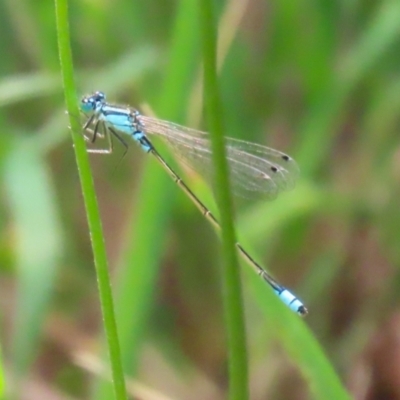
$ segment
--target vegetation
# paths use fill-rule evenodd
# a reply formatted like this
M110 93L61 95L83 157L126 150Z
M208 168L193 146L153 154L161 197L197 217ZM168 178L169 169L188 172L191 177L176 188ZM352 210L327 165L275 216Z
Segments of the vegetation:
M304 321L289 311L245 264L241 268L248 360L248 383L251 398L295 399L400 398L397 375L399 314L398 310L400 210L398 203L400 180L399 114L400 108L400 72L397 50L400 39L400 3L393 0L378 2L357 1L265 2L234 1L214 2L218 24L218 67L224 131L229 136L264 144L287 152L297 160L302 173L295 189L268 203L262 199L235 203L236 233L242 244L281 282L295 291L311 312ZM66 83L68 118L60 69L54 6L23 1L0 4L0 123L2 192L0 257L2 317L0 395L7 397L111 399L114 394L108 369L118 366L119 353L129 396L142 399L225 399L235 376L228 373L226 336L230 329L223 314L222 253L218 236L155 160L143 154L134 144L120 163L123 149L116 148L113 156L89 156L101 218L93 214L100 245L103 231L115 306L107 309L115 312L119 339L109 359L104 332L109 331L102 317L97 283L108 285L107 269L96 269L92 249L87 220L93 233L93 223L83 199L91 175L81 188L68 125L79 131L73 80ZM201 70L202 62L200 2L193 0L172 3L159 1L69 2L69 24L73 62L64 67L73 69L78 96L102 89L112 102L128 104L167 120L207 130L208 119L203 117ZM163 143L153 142L210 208L218 214L211 191L200 177L175 160ZM121 378L117 398L123 398L122 375L113 368L114 380ZM84 141L76 134L74 144L77 151Z

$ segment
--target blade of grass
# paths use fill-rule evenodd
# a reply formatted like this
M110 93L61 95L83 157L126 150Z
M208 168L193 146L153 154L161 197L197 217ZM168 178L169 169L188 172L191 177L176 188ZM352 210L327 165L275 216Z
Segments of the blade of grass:
M41 330L52 296L55 278L59 265L63 238L59 223L58 211L55 206L56 202L54 190L46 164L37 148L30 146L30 141L22 140L16 140L5 164L4 177L8 200L14 221L15 231L15 248L17 276L17 303L15 321L13 328L12 353L14 388L17 392L22 386L18 384L24 380L37 353Z
M326 159L337 128L343 120L343 110L348 101L350 95L356 86L379 61L396 41L400 31L400 23L397 17L400 13L400 2L388 0L382 3L358 41L350 50L342 63L339 76L320 94L309 114L305 119L299 136L300 142L296 157L305 175L315 173L323 160Z
M0 349L0 399L4 399L6 398L5 395L6 387L5 382L5 378L3 364L3 358L2 349Z
M218 53L217 67L219 72L220 72L235 39L246 10L249 0L230 0L226 5L218 26L218 33L219 31L217 47ZM189 106L189 118L190 126L197 126L201 119L203 104L202 92L203 88L202 70L199 69L190 93Z
M277 299L271 291L265 290L265 285L251 273L246 271L249 276L252 289L252 293L260 308L268 321L272 321L268 325L290 356L299 367L303 375L306 379L313 394L315 399L338 400L350 400L350 395L347 393L333 367L324 353L321 347L305 323L300 319L295 317L285 305Z
M224 311L227 329L229 360L229 399L248 399L248 386L247 353L245 338L244 316L239 267L235 246L236 241L232 215L233 209L228 180L228 168L225 151L223 132L222 107L217 80L216 41L216 28L213 9L213 2L209 0L199 0L202 46L204 70L205 105L209 130L211 135L211 140L214 166L216 171L216 197L220 212L221 218L224 265L223 273L224 291Z
M56 73L41 72L37 73L11 75L5 78L0 81L0 107L5 106L30 99L48 95L60 90L60 84L59 77Z
M127 399L127 396L121 360L121 356L114 310L110 280L108 270L107 259L102 230L101 220L94 189L86 147L80 131L79 121L72 116L79 115L76 99L77 99L74 78L68 19L68 0L55 0L57 35L60 63L67 108L69 115L71 130L86 211L91 239L98 284L101 306L111 365L115 398L119 400Z

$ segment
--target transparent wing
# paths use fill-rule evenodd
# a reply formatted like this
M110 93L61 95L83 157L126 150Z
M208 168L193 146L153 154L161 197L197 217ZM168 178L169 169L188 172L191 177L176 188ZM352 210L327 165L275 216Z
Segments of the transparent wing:
M241 197L250 198L261 195L270 199L274 199L279 192L292 189L299 174L299 168L293 159L285 154L276 150L257 144L231 138L225 138L230 175L231 186L234 193ZM207 133L150 117L140 116L141 121L147 134L155 134L163 138L182 162L200 174L209 181L214 182L214 177L209 137Z

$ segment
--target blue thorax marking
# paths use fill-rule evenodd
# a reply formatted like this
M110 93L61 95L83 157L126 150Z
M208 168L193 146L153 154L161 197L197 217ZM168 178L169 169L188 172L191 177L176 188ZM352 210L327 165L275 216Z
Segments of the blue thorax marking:
M143 126L138 119L140 114L136 111L113 106L106 104L104 104L99 113L99 119L103 120L109 128L112 128L133 137L133 139L137 141L145 152L149 152L153 147L145 135L141 130Z
M134 131L134 124L132 120L131 113L127 110L106 105L104 105L101 110L99 114L99 119L103 120L108 126L126 134L132 135Z

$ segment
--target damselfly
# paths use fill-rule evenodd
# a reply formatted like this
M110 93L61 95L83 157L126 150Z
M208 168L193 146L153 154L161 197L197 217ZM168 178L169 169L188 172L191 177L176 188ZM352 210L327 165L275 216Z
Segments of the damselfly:
M109 147L105 149L87 149L92 153L110 154L113 150L113 138L117 139L127 150L129 146L122 135L126 134L134 139L146 153L151 153L215 228L220 229L218 221L210 211L166 162L153 145L146 135L151 134L157 135L164 139L178 157L185 163L204 176L211 178L213 169L211 158L211 149L207 133L150 117L143 116L138 111L131 108L107 103L104 93L98 91L93 94L83 97L80 104L80 109L88 118L83 127L86 139L95 142L98 137L105 136ZM292 158L285 154L267 147L231 138L225 139L232 188L235 193L242 196L250 196L257 192L262 192L267 198L274 198L280 191L287 190L293 187L298 174L298 167ZM307 309L300 300L287 289L281 285L260 266L238 242L236 248L244 260L271 286L274 291L289 308L300 315L307 315Z

